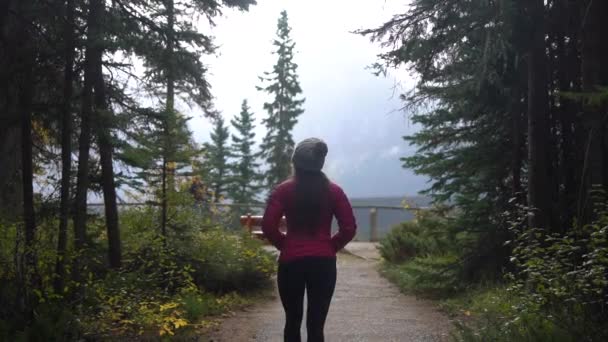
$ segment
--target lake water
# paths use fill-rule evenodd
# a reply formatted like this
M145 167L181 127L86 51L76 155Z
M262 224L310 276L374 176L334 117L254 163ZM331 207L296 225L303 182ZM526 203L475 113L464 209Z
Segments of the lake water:
M389 197L367 198L353 198L351 201L358 227L355 240L362 241L368 241L370 237L370 207L379 206L387 206L404 207L404 200L408 203L410 207L418 208L428 206L430 202L428 198L420 196L415 196L411 197ZM377 215L378 237L381 238L393 227L400 223L414 219L414 211L403 208L399 210L393 209L377 208ZM333 227L337 231L337 225L334 219Z

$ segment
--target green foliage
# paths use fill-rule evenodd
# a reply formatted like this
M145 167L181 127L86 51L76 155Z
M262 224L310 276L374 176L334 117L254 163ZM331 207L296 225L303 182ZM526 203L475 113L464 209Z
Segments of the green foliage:
M233 201L237 203L255 203L259 195L259 191L262 187L260 183L264 178L259 172L260 164L256 161L260 154L253 152L255 134L254 129L254 118L247 103L247 100L243 100L240 115L235 117L231 121L231 125L236 129L237 133L232 135L232 142L231 149L232 155L236 160L231 166L231 173L230 196ZM248 206L241 209L245 212L252 211Z
M70 310L64 307L60 301L41 304L38 306L33 320L31 324L25 327L21 327L15 317L5 320L0 319L0 340L5 341L26 342L65 341L76 340L81 333L77 318Z
M52 289L55 255L54 235L50 229L40 229L48 235L41 235L37 244L39 276L42 282L39 290L32 292L37 299L35 319L29 322L25 312L18 313L13 304L18 306L20 275L12 259L23 251L15 251L15 245L7 242L17 236L16 226L0 227L2 247L9 247L0 251L0 265L5 266L0 271L0 301L12 305L0 307L0 340L33 341L62 341L82 338L101 339L167 336L181 333L205 323L206 318L251 302L244 294L254 294L271 287L270 279L276 268L275 257L261 249L261 243L248 236L235 235L219 228L211 219L191 204L176 210L170 221L172 228L166 238L160 236L157 225L159 209L153 206L134 207L121 212L122 239L124 251L123 266L117 270L108 271L105 265L105 258L97 257L105 254L105 228L101 219L90 218L88 228L90 244L85 253L90 256L89 262L83 267L86 271L83 301L72 307L68 301L75 285L67 281L65 293L55 294ZM78 255L69 245L67 265ZM56 226L55 219L41 225Z
M600 109L605 106L608 102L608 87L598 87L594 91L582 92L561 92L559 95L566 99L582 103L586 108Z
M182 2L171 0L149 0L124 3L119 1L117 9L121 19L116 22L119 26L121 42L132 52L144 60L145 74L140 80L143 87L155 96L170 97L166 92L167 82L172 81L175 94L187 102L194 103L201 107L206 114L213 114L212 99L206 73L207 69L202 61L202 57L215 51L212 37L197 30L198 18L206 19L212 24L215 17L220 15L223 7L233 7L244 10L256 2L252 0L220 1L210 0L201 0ZM168 111L173 110L172 98L166 98Z
M470 291L453 299L447 300L442 303L443 308L448 309L451 313L455 322L456 328L453 334L454 340L466 342L479 341L497 341L501 342L520 341L528 342L545 341L568 342L580 341L556 322L552 316L537 312L518 312L518 308L525 303L526 299L517 293L509 291L505 286L493 286Z
M382 267L382 274L397 285L402 291L432 297L441 297L455 293L463 287L463 272L461 258L462 241L461 234L454 234L453 223L449 218L437 211L418 211L414 220L402 223L392 229L380 243L380 252L385 262Z
M183 309L186 319L191 322L195 322L201 318L220 314L230 310L236 306L241 306L249 304L251 301L249 298L241 296L236 292L232 292L222 295L218 295L207 292L186 291L179 296L180 307Z
M208 181L211 189L212 189L215 201L218 202L227 195L227 192L230 181L229 166L228 160L231 156L231 152L228 143L229 136L228 127L225 125L224 120L220 115L215 120L215 124L213 130L210 135L211 139L211 143L205 145L209 171L208 176Z
M146 241L139 249L129 250L125 257L125 267L117 272L110 272L103 278L91 284L87 289L87 299L90 303L84 307L90 310L85 311L84 322L85 329L90 332L117 331L123 333L136 331L142 333L150 330L159 329L159 335L172 334L173 329L177 329L188 324L177 304L175 299L178 293L187 289L197 290L192 281L191 269L189 265L181 263L175 250L165 247L162 237Z
M289 25L286 11L282 11L277 26L277 37L272 44L277 48L274 52L277 57L277 61L273 68L272 72L266 72L260 79L269 84L264 87L257 87L274 98L271 102L264 103L264 108L268 113L268 117L263 120L267 130L261 146L262 154L269 168L266 174L266 184L270 189L290 176L291 156L295 143L290 133L297 122L297 117L303 113L302 106L305 100L296 98L302 93L297 74L297 64L293 62L295 44L290 37L291 29Z
M450 230L450 226L446 219L429 212L418 211L414 220L402 223L394 227L385 237L380 243L379 249L382 257L387 261L393 263L401 263L412 259L419 256L421 257L444 254L454 250L454 242L448 235Z
M261 249L261 242L251 238L248 234L238 235L229 235L219 230L213 230L200 234L197 241L198 250L194 252L196 259L201 262L193 265L196 271L195 282L206 289L222 293L233 291L245 292L271 286L266 282L276 271L275 257Z
M180 113L173 111L157 111L149 109L141 109L138 114L131 117L132 129L129 133L131 140L129 144L125 144L118 157L128 165L134 167L136 171L131 178L129 185L140 191L151 190L157 199L161 196L163 180L166 188L168 179L176 175L185 168L190 166L194 157L199 153L187 125L188 118L183 117Z
M608 235L606 231L608 224L608 209L604 206L598 206L595 221L585 225L576 225L563 235L536 228L523 228L522 221L526 220L528 212L523 206L517 213L510 214L514 239L508 243L513 247L512 262L517 268L506 276L508 281L505 285L469 292L445 302L444 306L457 316L468 316L457 324L456 340L463 341L603 341L608 338L608 328L605 309L608 302L606 273L608 275Z
M219 224L206 212L183 200L178 177L189 171L197 150L187 126L188 119L175 110L175 97L188 104L197 104L207 116L214 116L205 66L202 57L215 51L212 37L199 31L201 19L212 25L224 8L247 9L255 0L198 0L182 2L172 0L102 1L68 0L44 3L29 1L4 2L0 23L0 76L7 81L0 98L3 144L9 147L2 151L3 180L9 179L8 195L2 197L2 215L11 203L10 224L0 217L0 340L49 341L112 339L124 331L150 331L155 335L171 335L200 314L220 312L240 300L237 294L218 295L196 285L193 280L197 275L190 265L201 261L192 256L194 237ZM57 246L57 207L59 150L66 152L63 162L73 157L68 146L75 141L77 133L81 133L79 145L96 149L89 160L81 160L79 166L90 165L89 170L78 174L78 193L100 192L102 182L105 194L112 194L119 187L139 190L149 199L162 203L164 209L142 208L121 213L122 237L127 249L122 268L109 270L106 258L108 236L102 220L90 210L82 248L74 249L73 227L68 227L67 247ZM198 296L213 309L195 311L181 299L185 292ZM57 292L52 285L62 268L55 269L59 249L64 250L65 275ZM119 174L106 173L114 151L130 168L119 167ZM20 218L21 187L25 189L25 217ZM160 239L158 222L161 215L163 230L168 225L171 229ZM26 159L14 158L20 154L20 140L24 141ZM89 136L85 118L90 116L94 132ZM31 188L35 189L35 211L31 210ZM12 183L13 178L22 174L25 184ZM117 226L109 224L110 236L117 236ZM74 186L67 185L68 199L73 197ZM31 158L27 157L33 141L36 147ZM73 275L76 263L83 277ZM63 179L70 179L70 171L67 167ZM103 160L103 175L100 174L100 155ZM26 129L22 136L20 126L22 120ZM107 205L109 215L115 206ZM65 131L64 139L57 139ZM248 265L257 266L253 260Z
M403 165L431 179L430 186L423 192L433 197L436 203L448 203L459 210L458 221L454 228L469 236L470 242L463 246L463 265L468 277L474 279L490 276L499 277L503 267L508 263L507 253L500 249L507 238L507 226L500 219L501 212L511 209L507 199L520 195L513 169L523 167L522 145L518 147L516 139L523 141L524 123L521 80L517 77L524 71L520 53L525 25L514 1L462 1L414 0L406 11L398 14L379 28L361 31L387 48L376 67L380 73L391 67L405 67L419 77L415 89L401 96L411 111L411 121L421 126L419 130L403 139L418 148L415 154L403 158Z
M548 313L553 321L574 337L590 340L604 340L608 338L608 329L606 308L608 303L608 206L604 204L597 207L595 220L587 225L576 224L564 234L552 233L542 229L530 228L523 229L518 225L514 226L513 254L511 260L516 267L517 272L508 276L513 280L511 291L525 294L526 300L518 310L522 313Z
M453 255L445 255L443 256L437 256L417 257L409 261L402 264L394 264L386 263L382 266L381 273L388 279L399 287L401 291L432 298L439 298L451 295L462 289L463 285L459 278L460 271L457 257Z
M125 266L118 272L108 273L104 279L93 284L90 289L94 309L86 314L86 330L91 332L100 331L113 331L120 334L173 335L180 329L196 326L202 318L220 313L249 302L238 293L255 292L269 287L269 280L275 269L274 257L260 249L260 244L247 236L238 236L215 227L199 213L196 220L190 218L197 210L184 208L186 214L180 217L186 220L174 219L182 227L181 231L173 229L166 241L146 225L156 223L151 208L131 209L123 213L125 255Z
M55 234L53 230L57 225L56 219L47 219L39 222L39 229L36 242L32 248L36 251L37 261L35 268L28 270L22 267L23 258L26 253L23 242L23 227L21 223L10 225L0 225L0 304L0 341L57 341L74 340L82 333L82 329L78 322L78 318L74 311L69 306L65 305L66 293L73 288L73 282L66 282L64 291L56 293L53 288L55 262L57 257L56 250ZM36 279L38 287L32 288L25 285L28 278ZM34 311L30 312L24 302L25 298L36 306ZM71 260L76 254L73 250L69 250L66 256ZM94 269L97 261L91 259L91 264L87 265L87 269ZM95 241L95 234L90 234L91 241Z

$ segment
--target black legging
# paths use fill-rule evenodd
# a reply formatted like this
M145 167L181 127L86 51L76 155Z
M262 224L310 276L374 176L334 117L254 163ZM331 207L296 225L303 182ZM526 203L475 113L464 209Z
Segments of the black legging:
M336 258L308 257L293 261L279 264L278 275L278 285L280 297L286 314L286 321L284 331L284 342L301 342L300 330L303 314L303 300L305 288L308 300L307 311L307 328L308 342L324 342L323 330L336 282Z

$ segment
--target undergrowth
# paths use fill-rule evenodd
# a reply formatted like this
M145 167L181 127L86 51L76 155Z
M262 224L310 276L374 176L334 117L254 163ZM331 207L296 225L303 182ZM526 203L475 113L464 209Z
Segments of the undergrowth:
M608 341L608 210L599 210L595 222L582 226L575 225L564 234L553 233L542 230L525 228L525 215L511 213L513 240L508 242L511 252L512 271L504 272L502 280L472 282L463 276L461 260L465 257L458 239L451 232L450 222L436 217L430 212L423 214L429 216L396 226L381 243L381 251L384 261L381 267L381 273L406 293L439 300L439 305L452 319L455 325L452 336L455 341L521 341L525 342L546 341L568 342L581 341Z
M69 245L66 265L71 266L75 257L85 261L82 287L71 281L68 268L68 280L61 292L55 292L52 287L55 261L55 236L48 234L54 229L44 229L45 225L54 226L55 220L41 223L37 245L39 287L34 291L36 306L32 314L20 310L21 304L15 301L23 283L23 277L13 259L23 252L18 245L7 243L19 239L17 226L2 226L0 230L0 303L0 341L52 341L144 338L148 340L165 339L172 336L186 334L208 325L211 317L247 304L272 287L269 282L276 269L275 257L261 248L261 242L233 229L225 229L207 217L186 209L179 215L175 215L167 237L160 236L157 221L159 214L153 207L127 209L121 213L121 235L123 242L123 264L120 269L110 270L105 264L106 247L105 230L102 220L91 217L87 228L89 245L86 251L77 253Z

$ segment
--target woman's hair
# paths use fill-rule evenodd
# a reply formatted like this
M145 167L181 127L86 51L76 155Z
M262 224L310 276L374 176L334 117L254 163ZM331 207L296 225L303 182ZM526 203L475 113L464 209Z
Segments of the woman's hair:
M291 209L291 227L295 230L311 234L315 232L316 227L320 220L322 211L329 203L329 181L325 174L321 171L311 171L298 168L294 168L295 190L293 205Z

